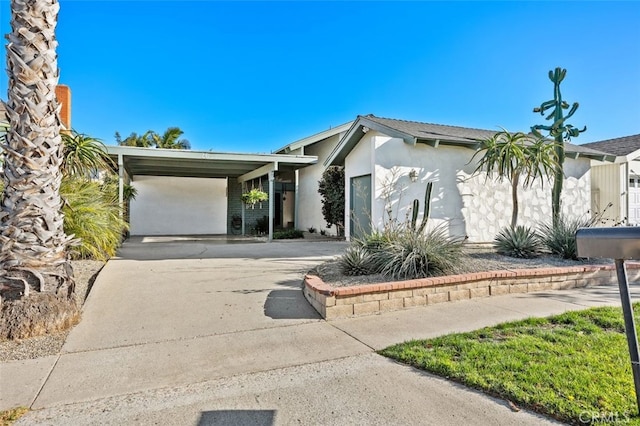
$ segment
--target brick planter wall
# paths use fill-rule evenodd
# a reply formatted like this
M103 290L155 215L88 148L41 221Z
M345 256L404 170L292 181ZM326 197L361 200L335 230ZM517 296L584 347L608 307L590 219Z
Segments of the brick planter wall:
M599 285L617 285L617 277L614 265L586 265L581 266L493 271L374 284L346 287L333 287L325 283L317 276L307 275L304 280L304 295L311 305L327 320L372 314L438 303L515 293L557 290ZM640 263L626 262L629 283L640 281Z

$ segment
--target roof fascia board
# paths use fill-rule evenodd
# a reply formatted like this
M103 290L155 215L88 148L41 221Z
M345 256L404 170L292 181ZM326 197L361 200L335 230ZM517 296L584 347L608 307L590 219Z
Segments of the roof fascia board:
M339 141L327 158L323 164L326 167L333 165L338 159L340 155L348 144L354 142L350 142L354 137L357 133L361 133L358 139L361 138L364 133L362 131L362 127L360 124L360 117L353 122L351 126L348 130ZM353 148L351 147L349 151Z
M267 164L254 170L251 172L242 175L237 178L238 182L242 183L259 177L270 173L271 172L278 171L278 162L272 162L274 163Z
M365 127L371 130L377 131L392 137L402 138L407 143L414 145L417 143L417 139L411 135L369 120L366 117L360 116L354 122L330 154L327 159L323 164L327 167L343 161L351 150L352 150L366 132L362 129Z
M294 163L313 164L317 162L317 156L301 155L269 154L226 153L203 151L177 150L114 146L106 146L108 154L113 155L122 154L126 157L168 158L173 159L200 160L215 160L234 161L257 162L273 162Z
M287 153L295 150L301 148L308 146L346 131L351 127L354 122L350 120L350 122L331 128L321 132L299 140L293 142L284 146L279 149L275 150L274 153Z
M622 157L625 159L622 161L630 162L635 160L639 158L640 156L640 150L637 150L630 153L625 156L618 156L618 158Z

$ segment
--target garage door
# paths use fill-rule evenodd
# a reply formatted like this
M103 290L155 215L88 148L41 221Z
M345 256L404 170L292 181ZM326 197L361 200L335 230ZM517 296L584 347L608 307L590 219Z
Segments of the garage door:
M131 201L130 220L130 235L187 235L210 234L227 234L226 222L227 214L227 179L187 178L181 177L135 176L132 184L137 191L135 199Z
M640 178L636 177L631 177L629 183L629 193L628 197L629 207L629 216L628 220L631 225L640 225Z

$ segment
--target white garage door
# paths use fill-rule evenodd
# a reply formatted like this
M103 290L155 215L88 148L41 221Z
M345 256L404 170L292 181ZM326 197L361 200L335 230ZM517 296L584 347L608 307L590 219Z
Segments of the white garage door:
M227 179L217 179L147 176L135 176L132 184L137 191L135 199L131 201L130 220L130 235L172 235L227 234L226 222L227 214Z
M629 194L628 198L629 206L629 216L628 220L631 225L640 225L640 178L635 178L631 177L629 183Z

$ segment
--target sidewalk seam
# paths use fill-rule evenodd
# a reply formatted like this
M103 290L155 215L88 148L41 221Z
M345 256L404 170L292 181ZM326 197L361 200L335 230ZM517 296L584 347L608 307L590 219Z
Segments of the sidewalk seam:
M61 358L62 354L58 353L56 361L53 364L50 370L43 381L39 389L29 405L29 409L33 409L33 407L36 401L39 397L43 390L46 384L50 378L54 370Z

